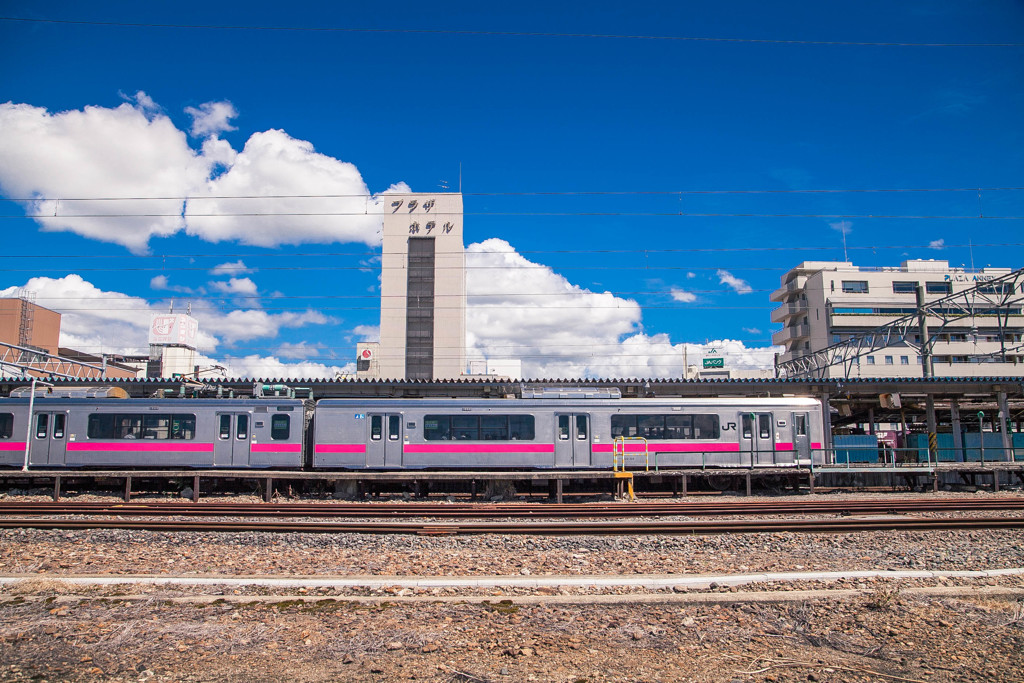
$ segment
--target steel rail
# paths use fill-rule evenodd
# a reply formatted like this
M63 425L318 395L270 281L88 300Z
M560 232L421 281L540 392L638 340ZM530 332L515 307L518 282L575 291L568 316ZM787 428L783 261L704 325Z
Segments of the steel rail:
M986 500L966 500L960 499L926 500L896 499L888 500L804 501L704 503L562 504L442 504L420 503L381 504L351 503L299 503L281 504L156 502L152 503L54 503L48 502L0 503L0 515L121 515L140 516L179 515L184 516L335 517L380 518L395 517L482 518L494 517L535 518L568 517L572 518L629 517L682 515L689 516L795 514L853 514L966 511L1024 510L1024 497L1014 498L1006 497Z
M189 521L163 520L6 518L0 519L0 528L67 530L103 529L138 530L161 532L242 532L451 535L505 534L510 535L702 535L732 533L839 533L902 530L1005 529L1024 528L1024 518L937 518L898 517L894 518L843 518L823 520L784 519L780 520L747 520L716 522L646 522L633 523L611 522L542 522L430 523L396 522L373 523L359 522Z

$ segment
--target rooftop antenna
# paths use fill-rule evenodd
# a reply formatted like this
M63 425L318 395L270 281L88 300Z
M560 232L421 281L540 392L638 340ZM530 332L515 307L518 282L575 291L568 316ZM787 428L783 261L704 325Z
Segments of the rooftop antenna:
M973 272L975 269L973 254L973 245L972 238L969 238L970 259L971 263L971 271Z
M844 257L844 262L848 262L847 249L846 237L847 229L847 225L844 220L841 224L841 232L843 241Z
M174 302L173 297L170 301L169 308L169 314L173 314L173 308Z

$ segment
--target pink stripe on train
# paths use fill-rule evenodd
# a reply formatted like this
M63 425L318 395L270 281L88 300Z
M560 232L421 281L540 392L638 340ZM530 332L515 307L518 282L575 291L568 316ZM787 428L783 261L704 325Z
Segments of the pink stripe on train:
M366 444L319 444L315 446L315 453L366 453Z
M650 442L647 447L647 452L736 452L740 450L738 444L726 443L709 443L703 444ZM632 442L628 442L625 449L625 453L643 453L645 449L643 444ZM612 453L614 444L593 444L592 449L593 453Z
M214 443L191 443L179 441L172 441L156 442L141 440L127 440L114 443L84 442L67 442L66 451L90 451L143 452L214 452Z
M264 444L255 444L255 443L250 446L250 452L267 452L290 453L297 453L301 452L302 448L301 444L296 443Z
M511 443L499 444L475 442L471 443L461 443L446 442L435 444L405 444L404 453L554 453L554 444Z

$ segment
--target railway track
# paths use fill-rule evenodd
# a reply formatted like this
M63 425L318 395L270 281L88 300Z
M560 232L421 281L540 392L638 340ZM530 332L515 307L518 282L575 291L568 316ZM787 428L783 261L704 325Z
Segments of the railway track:
M924 512L1024 510L1024 497L1002 497L991 499L951 499L929 500L899 498L887 500L872 499L827 501L816 500L743 502L631 503L540 504L404 503L298 503L280 504L159 502L155 503L64 503L58 502L0 503L0 515L47 515L247 517L382 518L426 517L447 519L462 518L620 518L674 516L775 515L834 514L838 515L899 514Z
M85 519L72 517L59 519L32 517L28 518L0 518L0 528L77 530L88 529L113 529L176 532L262 532L285 533L383 534L448 535L512 534L521 535L706 535L710 534L787 532L796 533L841 533L894 530L1012 529L1024 528L1024 517L971 517L949 518L899 517L849 517L826 519L736 520L707 522L645 521L609 522L596 521L522 522L457 522L447 523L425 522L314 522L261 520L249 521L135 519L129 520L118 518Z

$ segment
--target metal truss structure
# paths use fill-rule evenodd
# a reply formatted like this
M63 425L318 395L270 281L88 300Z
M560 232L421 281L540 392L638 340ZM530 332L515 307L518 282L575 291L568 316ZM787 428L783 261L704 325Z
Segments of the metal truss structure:
M926 303L919 284L917 290L917 310L884 325L811 353L777 364L778 374L793 378L824 378L826 369L836 366L843 366L843 378L849 379L858 358L887 348L904 347L917 351L921 357L922 377L932 377L932 348L938 337L948 326L970 319L995 320L1000 333L1000 350L976 357L1006 360L1006 355L1021 351L1024 346L1019 340L1008 344L1003 331L1008 327L1009 317L1022 315L1024 303L1024 267L994 279L982 282L969 289Z
M35 349L0 342L0 377L10 376L13 370L15 377L56 377L72 379L93 378L106 378L106 367L71 360Z

